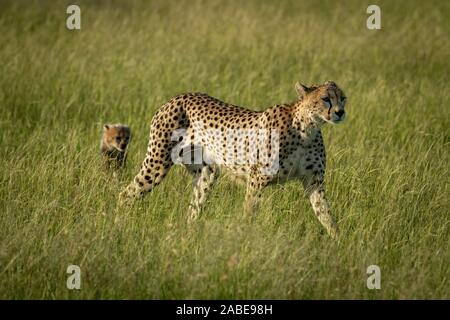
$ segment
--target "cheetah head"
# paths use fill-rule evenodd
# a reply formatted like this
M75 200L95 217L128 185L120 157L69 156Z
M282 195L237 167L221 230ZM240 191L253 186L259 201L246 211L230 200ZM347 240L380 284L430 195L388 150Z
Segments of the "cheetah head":
M114 148L120 152L125 152L130 140L131 134L129 127L121 124L104 124L103 131L104 139L110 148Z
M332 81L328 81L320 85L315 85L308 87L297 82L295 87L298 93L302 109L306 112L310 119L317 124L321 124L325 122L336 124L342 122L345 117L345 111L346 97L343 91Z

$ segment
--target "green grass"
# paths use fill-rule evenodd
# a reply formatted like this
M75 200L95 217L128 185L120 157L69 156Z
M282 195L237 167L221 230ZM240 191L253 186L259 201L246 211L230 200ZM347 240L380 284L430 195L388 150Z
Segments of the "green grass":
M366 29L366 8L372 1L185 1L169 3L165 1L80 1L83 29L71 32L65 28L66 8L71 1L1 1L0 15L0 299L155 298L362 299L450 299L449 110L450 25L448 1L377 1L382 10L382 31ZM310 84L334 79L344 90L348 98L346 121L342 125L323 128L328 157L326 180L328 197L342 233L340 243L330 239L317 221L300 185L293 183L269 187L264 193L262 209L253 223L242 215L244 189L225 179L219 180L200 219L188 227L186 211L191 193L190 176L177 166L156 190L127 211L115 213L117 194L137 172L146 150L150 121L157 108L177 93L200 90L225 101L258 109L295 99L294 82ZM127 170L116 179L100 170L99 145L101 127L104 122L129 123L134 133ZM70 263L82 267L81 291L66 289L66 268ZM373 263L381 268L381 290L368 290L366 268Z

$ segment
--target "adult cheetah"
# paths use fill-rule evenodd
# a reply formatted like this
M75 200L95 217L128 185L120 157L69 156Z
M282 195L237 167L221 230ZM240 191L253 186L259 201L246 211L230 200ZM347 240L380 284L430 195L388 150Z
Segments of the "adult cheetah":
M339 123L344 119L346 98L342 90L333 81L328 81L323 84L309 87L296 83L298 98L294 103L278 105L259 112L222 102L204 93L191 93L175 96L158 110L152 120L147 154L140 171L133 180L120 195L120 204L129 203L132 199L140 197L160 183L174 163L182 163L192 175L194 182L194 190L193 197L189 206L190 218L196 218L206 200L207 194L220 170L229 171L233 175L244 178L246 182L246 210L252 212L256 210L262 189L271 183L295 179L302 183L318 219L332 237L338 237L338 229L331 215L325 196L325 190L323 184L326 160L324 146L320 128L325 123Z

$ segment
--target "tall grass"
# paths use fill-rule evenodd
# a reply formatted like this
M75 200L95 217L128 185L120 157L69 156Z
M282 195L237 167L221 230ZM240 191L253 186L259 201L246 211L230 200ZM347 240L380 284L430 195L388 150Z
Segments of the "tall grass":
M368 1L180 1L79 1L83 29L71 32L65 28L67 1L1 1L0 12L0 298L14 299L145 298L198 298L393 299L450 298L449 157L449 3L445 1L377 1L382 10L382 31L367 30L366 25ZM225 179L219 180L200 219L188 226L186 212L191 192L190 177L176 166L160 186L129 210L115 212L116 197L137 171L145 154L150 121L157 108L175 94L190 91L203 91L225 101L257 109L296 99L293 85L298 80L310 85L330 79L336 81L348 95L347 120L342 125L323 128L328 157L326 180L328 197L342 233L339 243L330 239L317 221L300 185L293 182L264 191L263 206L254 222L242 217L243 188ZM127 168L117 179L100 170L99 147L101 125L106 122L123 122L131 126L134 134ZM81 266L81 290L66 289L66 267L72 263ZM381 268L381 290L368 290L366 268L374 264Z

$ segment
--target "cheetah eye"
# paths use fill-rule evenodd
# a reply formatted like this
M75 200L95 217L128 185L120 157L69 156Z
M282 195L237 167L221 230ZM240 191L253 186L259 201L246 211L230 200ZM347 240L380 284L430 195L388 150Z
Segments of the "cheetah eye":
M119 142L120 142L121 138L120 137L116 137L116 141Z
M331 107L331 101L329 97L322 97L321 99L326 103L330 105Z

